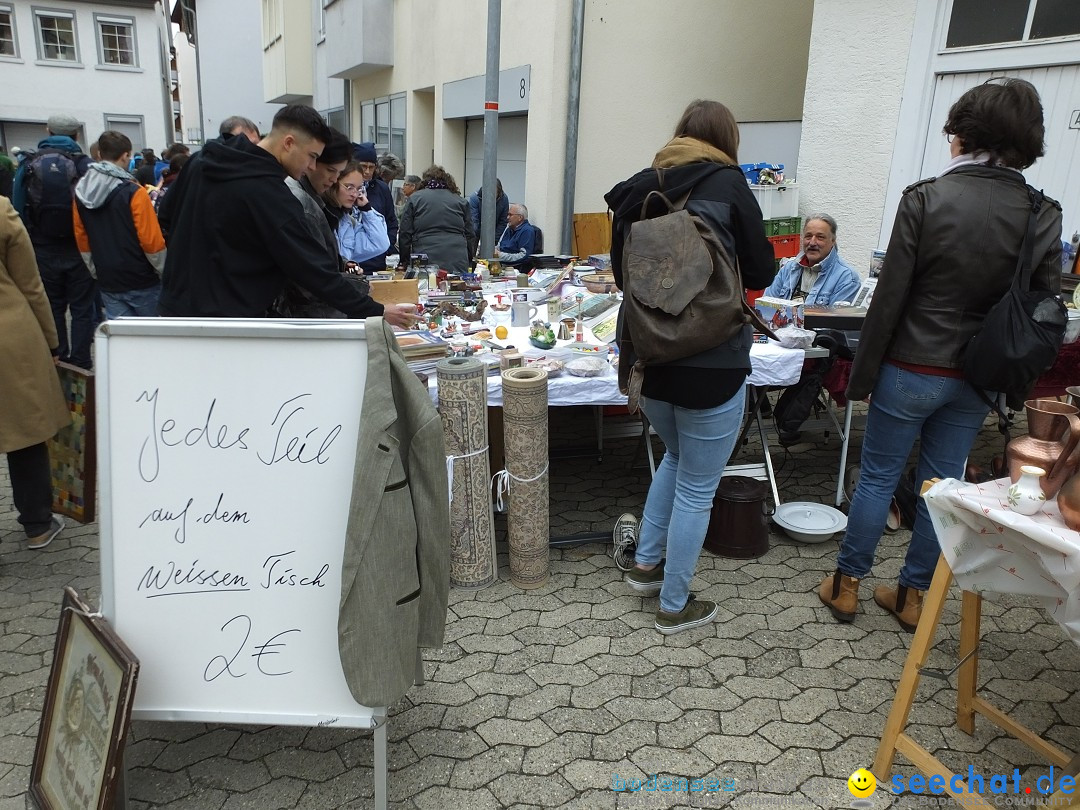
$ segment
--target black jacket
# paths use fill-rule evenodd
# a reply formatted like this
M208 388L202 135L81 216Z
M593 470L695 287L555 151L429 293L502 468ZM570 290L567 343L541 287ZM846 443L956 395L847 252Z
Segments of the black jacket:
M699 162L662 170L664 195L674 201L691 191L686 209L704 220L710 226L733 260L737 260L745 288L760 289L768 286L776 273L772 247L766 237L760 209L738 167L708 162ZM715 407L727 401L751 369L749 352L752 341L752 329L748 324L728 342L715 348L670 364L646 367L642 390L644 396L691 408ZM611 259L616 282L621 290L623 282L623 245L632 224L638 220L642 203L649 192L660 189L656 169L648 168L616 186L604 197L613 211ZM620 380L624 380L635 360L631 341L621 340ZM667 211L658 201L647 213L652 217ZM624 329L620 313L620 335ZM723 374L721 370L739 372Z
M386 254L360 264L365 273L382 272L386 270L385 256L395 252L398 238L399 225L391 189L382 179L375 177L368 183L367 194L370 206L383 215L386 223L390 247Z
M188 162L166 199L164 218L170 237L159 308L163 316L262 317L289 280L348 315L355 318L381 315L384 307L358 291L339 271L339 263L305 224L302 206L285 185L285 171L269 152L239 136L223 143L207 142L198 159Z
M952 369L961 368L964 347L979 329L989 309L1005 295L1015 274L1018 256L1027 226L1030 203L1023 175L1010 169L980 165L964 165L938 178L921 181L905 189L899 205L883 268L864 324L846 394L849 399L859 400L871 395L881 366L890 359L913 364ZM1047 197L1038 215L1032 262L1031 289L1060 291L1062 215L1060 205Z

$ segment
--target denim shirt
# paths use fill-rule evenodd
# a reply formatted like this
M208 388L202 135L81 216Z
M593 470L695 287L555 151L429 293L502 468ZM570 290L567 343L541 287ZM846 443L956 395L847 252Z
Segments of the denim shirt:
M853 302L860 288L862 281L858 273L839 257L835 246L830 253L820 264L820 272L804 302L810 306L827 306L840 301ZM804 254L800 253L797 257L787 261L781 266L772 284L765 291L763 295L783 299L791 299L798 290L803 268L800 262Z

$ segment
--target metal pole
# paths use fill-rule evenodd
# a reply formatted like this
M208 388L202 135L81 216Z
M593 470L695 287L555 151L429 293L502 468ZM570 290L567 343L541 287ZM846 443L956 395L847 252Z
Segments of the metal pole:
M572 250L573 219L576 184L576 168L581 80L585 0L574 0L572 22L568 103L564 165L564 187L561 238L561 249L565 254Z
M488 14L485 86L483 171L481 213L480 256L492 259L495 255L497 190L496 186L497 170L498 117L501 11L501 0L488 0Z

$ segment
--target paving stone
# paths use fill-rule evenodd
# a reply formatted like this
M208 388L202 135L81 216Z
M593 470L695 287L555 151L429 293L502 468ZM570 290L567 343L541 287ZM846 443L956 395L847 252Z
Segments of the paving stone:
M486 787L473 790L463 790L449 787L435 786L416 796L413 801L419 810L489 810L499 810L500 806L494 795Z
M551 728L539 719L528 721L521 721L501 719L491 719L479 725L476 730L488 745L497 745L501 743L522 745L531 747L538 746L552 739L555 735Z
M352 768L342 774L320 783L311 783L296 806L297 810L319 810L330 807L371 807L374 794L374 776L372 768Z
M391 801L403 801L435 785L447 786L456 761L448 757L429 756L412 765L395 772L388 781L388 796Z
M152 768L133 768L128 770L128 794L130 798L139 801L145 801L155 806L160 806L179 799L188 794L192 788L189 776L181 771L172 773Z
M248 792L271 781L271 775L266 765L260 760L245 762L225 757L213 757L201 761L193 765L188 771L196 791L208 790L236 792Z
M562 627L577 619L584 618L592 615L593 606L582 603L571 603L554 610L541 613L537 623L542 627L555 628Z
M489 746L473 730L451 731L444 729L428 729L416 732L408 738L408 743L421 761L432 753L457 759L467 759L481 753Z
M417 703L432 703L444 706L457 706L468 702L478 696L466 683L449 684L428 682L421 686L410 690L410 698Z
M592 742L592 735L578 732L568 732L559 735L548 742L526 751L521 768L523 773L530 774L549 775L562 770L567 764L589 756Z
M721 730L718 711L690 710L675 720L667 723L656 724L657 744L662 747L681 749L687 748L702 737L709 734L720 734Z
M524 747L509 745L497 745L468 760L457 763L450 781L450 786L457 789L475 790L506 773L516 773L520 771L525 751Z
M495 653L484 652L467 654L451 663L439 663L431 680L454 683L466 679L470 676L480 672L489 672L492 668L496 659Z
M789 750L793 748L803 748L828 749L841 741L841 737L823 725L816 723L795 723L780 721L775 721L760 728L759 733L768 740L782 750Z
M166 747L153 762L153 768L161 770L175 772L205 759L224 755L230 752L234 745L242 736L242 732L226 729L216 729L182 743L175 743Z
M594 735L591 754L593 759L608 761L624 760L632 753L642 747L657 744L657 723L635 720L624 723L608 733ZM661 727L668 727L673 724L660 724Z
M502 695L488 694L461 705L443 709L446 714L442 717L441 728L446 729L456 729L473 728L483 722L494 717L500 717L506 714L510 699ZM440 726L437 721L433 726Z
M570 702L571 689L568 685L549 684L534 690L531 693L513 698L505 710L506 718L514 720L531 720L556 707L565 705Z
M725 735L734 736L742 736L755 733L769 722L780 719L779 701L760 698L753 698L721 715L721 726Z
M597 654L609 652L610 638L585 638L572 644L555 650L553 656L553 662L557 664L578 664Z
M631 677L624 675L606 675L585 686L574 687L571 692L570 704L577 708L595 709L616 698L629 696L631 691Z
M781 718L786 722L797 723L809 723L815 721L823 714L835 709L839 709L839 703L836 696L835 691L823 688L810 688L787 700L780 703Z
M259 759L275 751L301 745L306 734L306 729L289 726L272 727L249 733L241 733L228 751L228 755L233 758L245 761Z
M599 676L586 666L578 664L545 663L531 667L525 672L537 685L556 684L561 684L573 686L583 686L596 680Z
M558 734L564 733L568 731L581 731L594 734L606 734L619 726L622 718L618 718L609 711L609 707L613 704L594 710L588 710L560 707L552 710L542 715L542 719L551 730Z
M523 642L509 635L491 636L477 633L459 638L457 644L467 653L474 653L483 652L495 654L505 654L514 652L523 648Z
M492 781L488 787L503 806L509 806L516 802L538 802L540 807L550 807L559 805L571 799L574 795L574 789L563 779L557 775L553 777L533 776L517 774L505 774Z
M417 730L439 726L439 725L447 711L447 707L434 704L423 704L406 709L398 713L391 713L388 718L387 727L388 740L392 742L403 740Z
M645 699L633 697L625 697L608 703L605 708L622 720L650 720L663 722L673 720L682 714L682 710L668 698Z
M670 700L681 709L704 709L722 712L726 712L744 704L744 700L725 687L711 688L698 688L686 686L675 689L669 695Z
M492 671L498 674L517 674L525 672L531 667L539 663L550 663L553 657L554 645L538 645L527 646L516 652L503 655L498 655Z
M216 810L222 807L229 798L229 792L213 788L197 788L191 794L164 806L163 810Z
M465 679L466 684L478 695L493 694L512 696L518 696L528 694L535 690L535 682L526 674L511 675L488 672L482 672Z

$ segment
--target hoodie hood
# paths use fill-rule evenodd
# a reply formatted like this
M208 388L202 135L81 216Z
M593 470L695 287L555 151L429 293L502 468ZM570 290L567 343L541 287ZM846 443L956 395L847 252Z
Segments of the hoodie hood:
M286 177L285 169L271 153L259 146L250 142L246 137L234 137L224 142L208 141L200 152L200 158L206 178L215 182L222 182L270 177L280 181Z
M83 206L89 209L96 209L102 207L113 192L125 182L134 182L134 176L110 162L96 162L90 164L87 172L78 182L75 189L75 196Z
M57 149L69 153L74 156L83 154L80 146L75 140L68 136L64 135L50 135L50 136L38 142L38 150L47 149Z

